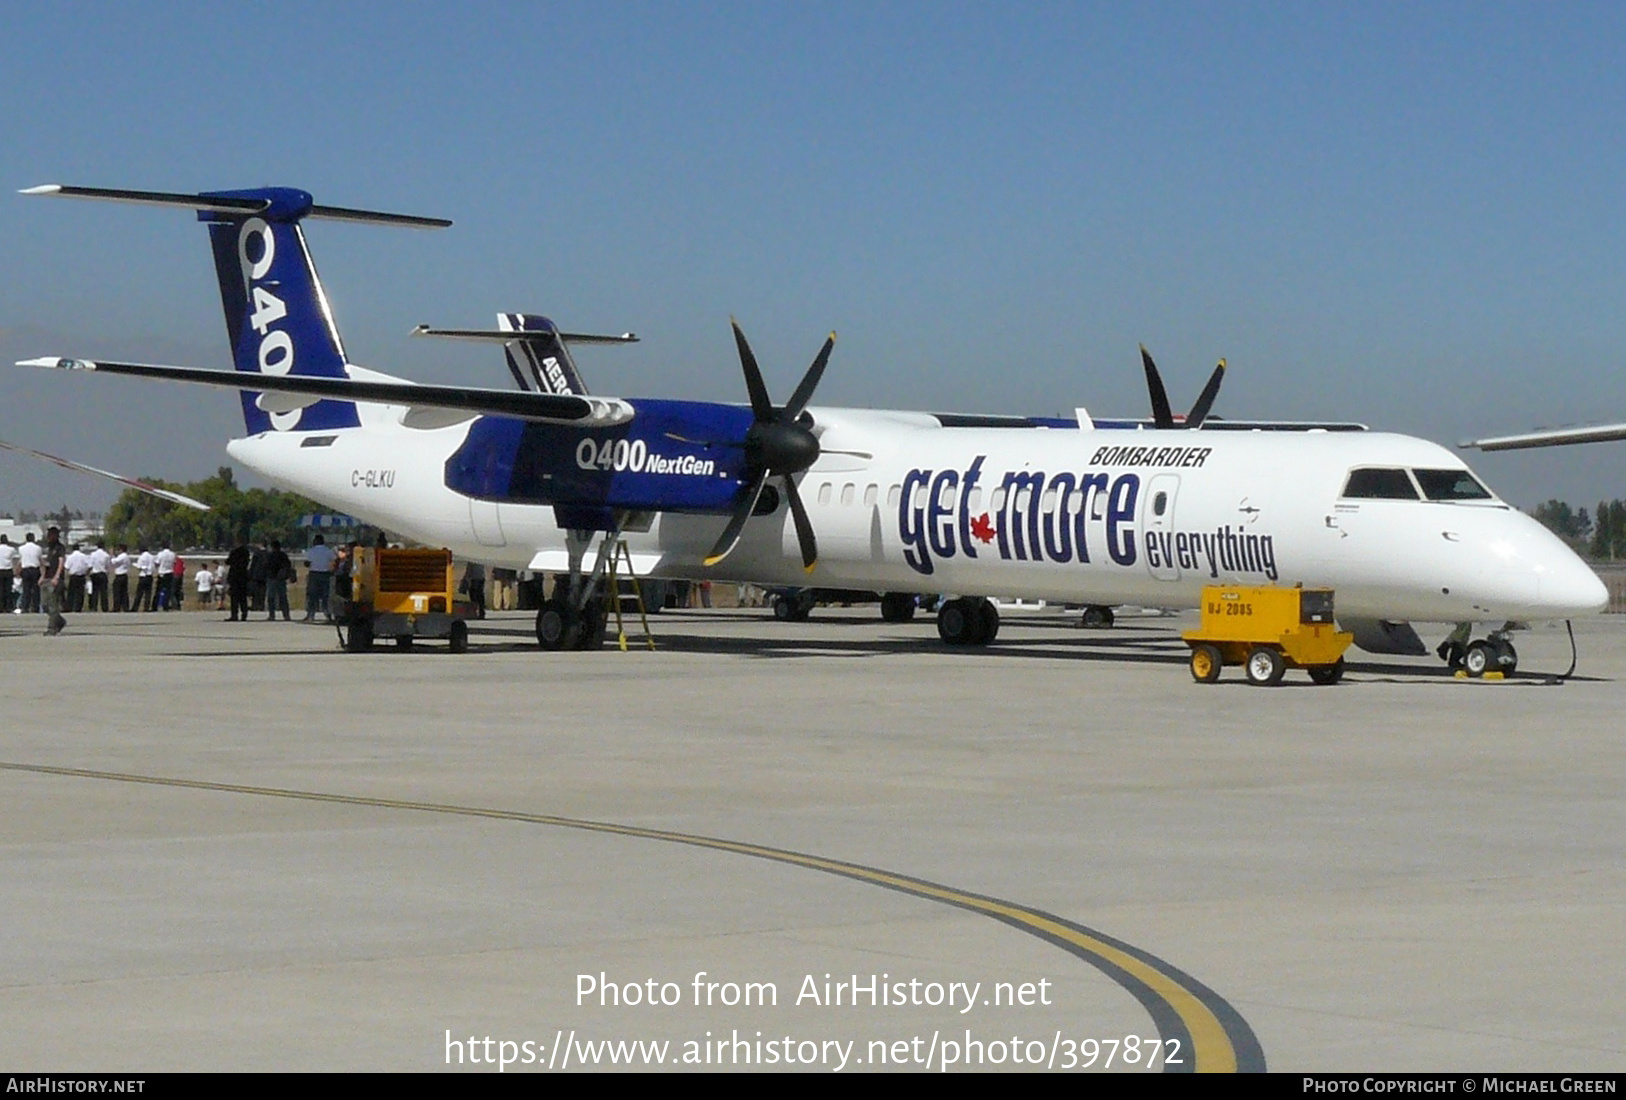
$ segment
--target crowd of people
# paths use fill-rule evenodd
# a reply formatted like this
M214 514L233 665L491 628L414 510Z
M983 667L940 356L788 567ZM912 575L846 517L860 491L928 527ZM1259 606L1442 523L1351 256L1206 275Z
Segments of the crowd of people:
M228 621L246 621L257 612L271 619L292 620L288 589L299 577L293 561L278 540L239 541L222 563L203 562L191 575L194 597L187 599L188 563L165 541L156 550L142 545L133 555L128 545L120 544L110 553L103 539L67 547L56 526L48 527L42 543L31 530L20 544L0 533L0 613L47 615L47 635L59 634L66 624L65 615L89 611L105 613L229 609ZM336 574L348 575L352 547L330 548L319 534L304 555L307 573L304 621L313 621L318 614L330 618L328 605Z

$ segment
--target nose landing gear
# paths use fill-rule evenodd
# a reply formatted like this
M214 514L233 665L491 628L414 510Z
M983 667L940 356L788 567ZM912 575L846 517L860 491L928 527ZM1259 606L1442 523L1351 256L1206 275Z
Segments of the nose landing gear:
M1509 623L1482 639L1470 640L1473 623L1460 623L1435 651L1454 670L1460 670L1470 677L1479 678L1491 672L1510 677L1517 668L1518 654L1508 635L1515 624Z

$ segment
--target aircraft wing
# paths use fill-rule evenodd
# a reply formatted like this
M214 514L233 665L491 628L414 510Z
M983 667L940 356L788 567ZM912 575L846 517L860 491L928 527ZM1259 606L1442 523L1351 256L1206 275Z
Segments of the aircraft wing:
M0 449L26 454L66 469L98 476L115 481L144 493L201 511L211 511L211 506L179 493L157 487L139 480L125 477L114 473L0 440Z
M46 357L18 362L19 366L88 371L203 384L261 393L260 407L270 412L288 411L323 398L409 406L416 409L449 411L582 426L609 426L625 423L635 415L631 404L616 398L509 391L387 381L262 374L183 367Z
M1508 450L1622 440L1626 438L1626 423L1571 428L1553 429L1513 435L1487 438L1462 442L1459 446L1465 448L1475 448L1485 451Z

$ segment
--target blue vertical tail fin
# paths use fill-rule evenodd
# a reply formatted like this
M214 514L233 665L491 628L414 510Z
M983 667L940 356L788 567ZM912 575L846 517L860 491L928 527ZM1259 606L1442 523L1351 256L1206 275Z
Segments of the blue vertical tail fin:
M540 315L499 313L498 320L499 331L537 334L530 338L512 340L505 343L504 348L510 371L521 388L543 393L585 395L587 389L570 353L566 342L551 319Z

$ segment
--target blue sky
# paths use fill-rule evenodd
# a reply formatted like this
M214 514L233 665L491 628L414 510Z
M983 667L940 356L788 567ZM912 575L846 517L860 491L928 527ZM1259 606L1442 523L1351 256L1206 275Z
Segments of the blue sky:
M828 4L360 5L13 5L0 40L0 141L8 191L44 182L186 190L281 184L307 188L322 202L449 217L452 230L422 233L318 222L308 233L353 361L420 379L505 384L494 350L408 339L412 325L487 326L498 309L547 312L569 328L641 333L640 346L581 354L590 385L607 393L744 400L727 318L740 317L777 391L788 391L830 328L840 337L820 403L1001 412L1139 414L1147 407L1135 344L1152 348L1178 405L1190 403L1219 355L1233 366L1217 410L1231 416L1353 419L1442 441L1575 421L1626 419L1626 235L1621 228L1626 7L1572 4ZM0 355L114 355L226 367L226 343L203 231L181 212L0 196ZM232 397L189 389L3 368L0 437L130 473L187 479L211 473L240 424ZM1468 459L1516 504L1626 496L1626 444ZM0 454L0 509L105 505L114 494L93 482Z

